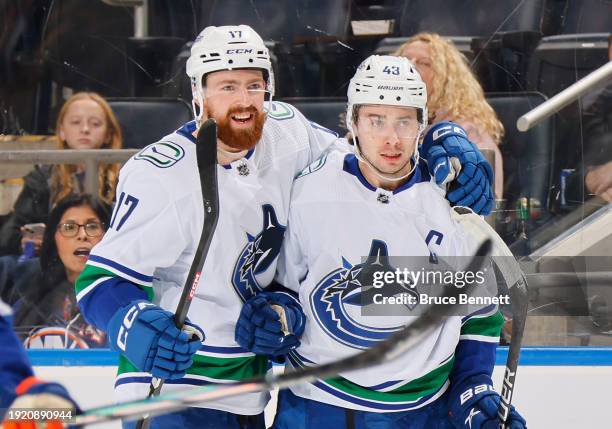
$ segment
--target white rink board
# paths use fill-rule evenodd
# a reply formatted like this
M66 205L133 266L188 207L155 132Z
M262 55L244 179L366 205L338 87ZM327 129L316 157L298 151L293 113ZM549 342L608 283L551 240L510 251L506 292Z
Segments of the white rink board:
M607 428L611 427L609 409L604 404L612 391L612 366L521 366L518 372L515 397L513 401L527 420L529 429L551 428L560 429L588 428L592 429ZM93 366L83 367L45 366L35 368L37 375L43 379L63 382L79 402L83 409L112 402L112 392L115 370L113 366ZM503 367L497 366L494 373L494 382L498 392L503 375ZM116 429L121 427L115 422L93 426L102 429Z

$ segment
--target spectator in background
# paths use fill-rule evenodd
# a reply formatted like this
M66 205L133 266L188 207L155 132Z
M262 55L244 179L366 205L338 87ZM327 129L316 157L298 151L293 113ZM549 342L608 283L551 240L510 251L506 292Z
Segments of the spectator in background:
M582 153L582 162L576 166L575 171L567 178L566 199L569 203L576 203L581 204L590 196L599 196L607 202L612 202L612 85L608 85L597 98L583 113L584 124L583 128L584 146ZM609 39L609 60L612 61L612 34Z
M32 240L37 250L40 246L40 238L22 237L23 225L46 221L51 206L69 194L83 192L83 185L85 169L83 165L63 165L37 165L33 171L25 177L25 185L14 206L13 212L0 231L0 254L8 254L15 255L21 253L26 241ZM60 149L67 148L81 150L105 148L118 149L122 148L122 139L120 127L114 114L105 99L96 93L88 92L79 92L70 97L62 107L57 118L56 131ZM109 204L113 201L120 166L116 164L106 164L99 167L99 183L98 198Z
M498 147L504 134L503 126L486 100L481 86L470 69L466 57L449 41L434 33L418 33L407 40L394 54L408 58L416 67L427 87L428 99L427 106L430 126L442 121L451 121L459 124L466 130L469 139L481 149L489 149L495 151L495 195L497 199L503 198L503 162L501 152Z
M110 217L109 205L86 194L69 196L59 201L49 214L40 253L40 262L37 272L16 278L12 291L15 313L15 329L25 341L26 347L75 347L79 348L102 347L106 345L105 335L85 322L79 312L74 291L74 282L85 266L91 248L101 240Z

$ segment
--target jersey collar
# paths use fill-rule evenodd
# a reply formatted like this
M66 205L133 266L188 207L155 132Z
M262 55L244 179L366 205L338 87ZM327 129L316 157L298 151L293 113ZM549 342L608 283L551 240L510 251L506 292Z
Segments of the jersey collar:
M359 168L358 164L358 160L354 154L346 154L344 161L343 170L348 173L356 177L362 185L373 192L377 192L379 190L368 182ZM430 179L427 167L423 160L420 160L418 166L413 173L407 182L406 182L391 193L396 194L409 188L418 183L430 181Z
M193 133L196 129L196 124L195 119L185 124L175 132L189 139L192 143L196 143L196 139L193 135ZM236 165L240 164L240 161L244 159L248 160L254 152L254 147L246 153L244 157L238 160L234 161L228 165L222 165L223 168L227 169L231 169L232 165Z

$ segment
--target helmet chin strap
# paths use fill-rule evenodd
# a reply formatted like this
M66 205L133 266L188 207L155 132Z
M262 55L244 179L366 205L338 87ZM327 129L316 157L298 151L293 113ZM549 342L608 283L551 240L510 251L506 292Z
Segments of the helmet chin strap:
M358 160L364 163L370 167L373 173L382 180L394 182L400 181L410 176L415 170L419 161L418 142L421 134L420 130L415 139L415 152L411 158L407 161L405 165L401 167L398 171L400 171L412 160L414 160L414 163L410 171L403 175L399 177L392 177L383 172L379 169L362 153L355 135L352 131L352 138L355 149L355 154Z

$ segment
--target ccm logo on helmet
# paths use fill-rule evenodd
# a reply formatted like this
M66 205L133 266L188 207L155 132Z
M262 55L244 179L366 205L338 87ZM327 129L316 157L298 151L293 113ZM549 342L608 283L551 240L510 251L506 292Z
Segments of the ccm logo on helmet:
M379 85L377 88L377 89L382 90L393 90L391 91L399 90L403 90L404 88L400 86L393 86L383 85Z
M238 54L253 53L253 49L228 49L226 52L226 54Z

